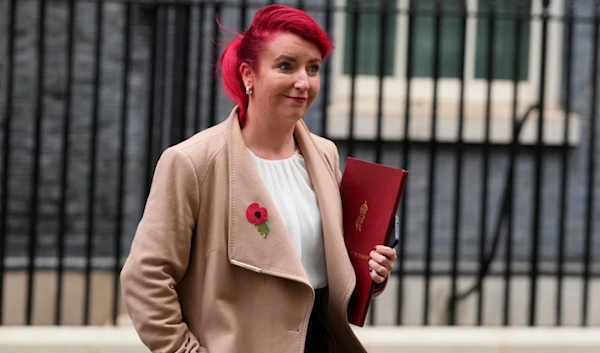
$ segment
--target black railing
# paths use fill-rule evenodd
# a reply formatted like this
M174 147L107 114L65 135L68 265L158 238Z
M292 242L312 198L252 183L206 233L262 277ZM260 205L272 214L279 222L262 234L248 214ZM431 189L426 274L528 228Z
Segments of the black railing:
M353 1L310 1L284 2L308 11L333 36L337 49L323 68L321 94L305 119L313 131L336 141L343 159L349 155L410 169L411 176L399 211L402 235L392 284L371 310L370 323L416 324L599 325L590 314L597 299L590 295L593 282L600 281L600 217L596 217L598 113L600 1L544 0L404 1ZM164 148L224 119L231 106L222 93L214 65L230 34L221 31L216 19L232 30L246 29L255 10L271 1L0 0L0 109L1 115L0 274L0 324L93 324L106 321L114 322L123 310L120 302L118 275L144 205L156 161ZM566 312L565 301L577 300L580 313ZM98 304L97 296L106 296L108 304ZM394 315L388 317L390 303L395 304ZM45 318L46 306L53 306L49 318ZM519 306L514 297L525 298Z

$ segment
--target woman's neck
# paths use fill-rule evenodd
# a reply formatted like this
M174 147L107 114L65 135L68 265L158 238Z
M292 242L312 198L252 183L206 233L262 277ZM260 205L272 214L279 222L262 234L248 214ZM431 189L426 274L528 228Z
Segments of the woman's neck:
M252 111L248 110L242 130L242 134L246 146L257 156L264 159L285 159L290 157L296 152L296 144L293 136L295 124L287 124L283 121L277 121L277 118L272 119L265 116L258 116Z

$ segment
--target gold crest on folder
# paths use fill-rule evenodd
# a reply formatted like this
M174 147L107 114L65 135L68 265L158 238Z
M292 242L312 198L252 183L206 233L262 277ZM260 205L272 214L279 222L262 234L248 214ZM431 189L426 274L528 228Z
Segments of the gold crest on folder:
M367 213L368 209L367 201L366 200L360 208L360 212L359 215L356 220L355 224L356 226L356 230L360 232Z

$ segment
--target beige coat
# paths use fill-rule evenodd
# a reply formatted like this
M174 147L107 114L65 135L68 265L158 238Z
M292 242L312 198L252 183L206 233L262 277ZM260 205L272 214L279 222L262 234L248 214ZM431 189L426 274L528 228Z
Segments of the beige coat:
M152 352L267 353L303 353L307 328L315 294L280 216L246 150L236 113L232 112L227 120L167 149L158 162L147 204L121 275L121 281L125 304L140 338ZM295 127L295 137L306 162L317 198L322 219L329 293L318 313L333 338L338 353L366 352L347 323L346 309L355 285L355 275L345 248L342 231L342 212L339 188L340 175L337 149L332 142L310 133L302 120ZM266 208L272 230L264 239L246 217L246 208L255 201Z

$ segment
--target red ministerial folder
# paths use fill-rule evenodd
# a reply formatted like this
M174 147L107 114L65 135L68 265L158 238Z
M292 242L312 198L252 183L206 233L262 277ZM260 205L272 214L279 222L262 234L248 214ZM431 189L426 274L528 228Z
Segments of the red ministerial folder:
M370 277L369 268L370 251L377 245L388 244L400 200L409 171L348 157L340 187L343 209L343 222L345 243L356 275L356 287L349 302L347 314L350 323L362 327L364 323L374 292L375 284Z

